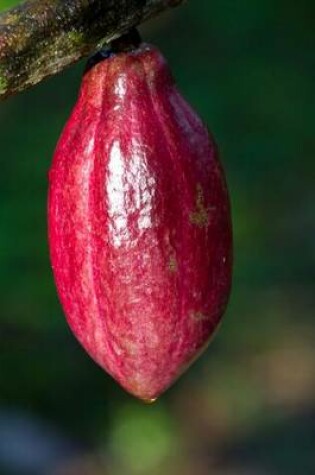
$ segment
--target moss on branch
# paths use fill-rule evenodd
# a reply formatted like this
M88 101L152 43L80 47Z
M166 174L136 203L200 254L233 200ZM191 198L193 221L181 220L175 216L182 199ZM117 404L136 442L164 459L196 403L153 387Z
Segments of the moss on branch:
M69 65L90 54L102 44L112 40L136 25L170 7L180 4L183 0L30 0L0 15L0 99L21 91L36 84L45 78L59 72Z

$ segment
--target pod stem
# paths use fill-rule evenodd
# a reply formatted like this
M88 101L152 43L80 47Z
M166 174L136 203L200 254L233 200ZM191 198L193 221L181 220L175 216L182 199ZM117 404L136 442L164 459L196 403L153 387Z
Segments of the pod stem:
M112 41L105 47L98 51L88 59L84 73L85 74L91 69L98 63L116 54L134 51L139 47L142 42L142 39L137 29L132 27L128 32L124 34Z
M133 28L126 33L114 40L109 44L109 48L112 53L116 53L129 52L134 50L138 48L142 42L142 39L137 29Z

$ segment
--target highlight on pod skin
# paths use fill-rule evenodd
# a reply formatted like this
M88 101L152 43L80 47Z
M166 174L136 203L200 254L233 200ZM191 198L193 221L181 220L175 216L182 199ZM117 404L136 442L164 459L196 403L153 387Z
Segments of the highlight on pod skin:
M49 236L51 260L58 293L68 322L75 336L91 357L127 391L145 401L153 401L177 379L206 347L220 320L227 304L231 283L232 255L232 239L230 209L227 187L214 140L204 124L178 91L167 63L156 47L141 42L136 33L132 32L113 43L110 50L90 63L84 75L78 99L58 143L50 172L49 201Z

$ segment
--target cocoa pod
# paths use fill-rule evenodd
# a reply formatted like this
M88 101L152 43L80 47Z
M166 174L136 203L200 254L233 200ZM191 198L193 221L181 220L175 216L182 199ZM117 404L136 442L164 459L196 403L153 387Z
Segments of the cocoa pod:
M130 393L146 401L155 400L185 370L207 345L224 312L230 291L232 260L232 238L229 199L225 180L214 141L200 119L179 93L165 60L155 47L143 43L128 51L116 52L91 67L84 75L79 97L58 143L51 168L48 205L50 254L57 290L70 327L89 355Z

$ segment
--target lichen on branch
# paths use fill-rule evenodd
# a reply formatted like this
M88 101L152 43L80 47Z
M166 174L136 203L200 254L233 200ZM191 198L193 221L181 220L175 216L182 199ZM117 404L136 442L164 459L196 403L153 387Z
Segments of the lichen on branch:
M36 84L47 77L56 74L69 65L90 54L101 45L118 37L129 29L170 7L180 4L184 0L29 0L12 9L0 14L0 99L19 92Z

